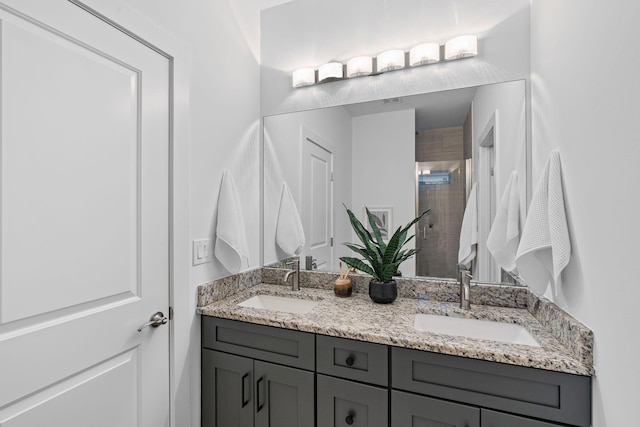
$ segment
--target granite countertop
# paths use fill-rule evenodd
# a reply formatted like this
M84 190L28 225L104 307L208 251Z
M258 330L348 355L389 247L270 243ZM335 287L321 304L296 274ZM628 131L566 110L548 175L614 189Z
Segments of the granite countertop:
M337 298L332 290L302 287L300 291L292 291L286 286L261 283L218 301L197 308L199 314L332 336L479 359L580 375L593 375L593 368L576 357L564 346L525 308L513 308L477 305L473 305L471 310L461 310L457 303L411 298L398 298L393 304L383 305L373 303L366 293L355 293L349 298ZM418 331L412 327L416 313L435 314L498 321L523 325L542 346L538 347ZM316 300L320 303L308 314L295 314L237 306L239 302L261 294Z

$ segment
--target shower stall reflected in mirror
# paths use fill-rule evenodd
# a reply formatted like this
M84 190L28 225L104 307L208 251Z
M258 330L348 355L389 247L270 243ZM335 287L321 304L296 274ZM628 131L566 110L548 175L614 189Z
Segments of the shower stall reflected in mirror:
M421 213L428 209L429 213L418 222L416 230L416 247L421 249L416 256L416 272L418 276L442 277L456 279L458 274L458 254L461 226L470 185L472 181L471 114L468 114L464 125L460 126L416 131L416 190L417 212Z

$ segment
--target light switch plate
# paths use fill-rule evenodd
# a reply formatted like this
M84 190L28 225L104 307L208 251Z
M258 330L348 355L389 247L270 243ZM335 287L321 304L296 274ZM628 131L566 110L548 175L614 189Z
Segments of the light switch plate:
M211 261L211 239L197 239L192 241L192 252L193 266L205 263Z

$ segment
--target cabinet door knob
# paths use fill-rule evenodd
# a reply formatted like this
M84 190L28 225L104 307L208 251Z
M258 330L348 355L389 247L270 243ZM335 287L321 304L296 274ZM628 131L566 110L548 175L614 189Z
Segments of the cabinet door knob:
M346 359L345 363L350 367L354 365L355 359L356 358L352 355L349 355Z
M354 423L355 413L356 412L349 412L349 414L345 419L345 421L347 425L351 425Z

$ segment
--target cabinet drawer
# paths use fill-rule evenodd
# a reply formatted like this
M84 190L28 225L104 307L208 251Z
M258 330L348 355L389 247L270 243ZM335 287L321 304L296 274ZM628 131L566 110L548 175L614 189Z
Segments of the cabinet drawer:
M480 409L475 407L465 405L422 396L419 396L393 390L392 393L391 405L392 419L391 427L480 427Z
M317 371L321 373L383 386L388 385L388 347L383 345L321 335L317 335L316 348Z
M591 385L590 378L586 377L460 357L393 347L392 352L392 387L399 389L485 407L553 421L587 427L590 425L591 403Z
M317 427L388 427L388 390L380 388L325 376L318 374L317 379Z
M481 416L482 420L481 427L562 427L561 425L542 421L534 420L513 415L482 409L481 412Z
M308 370L314 370L315 364L315 339L314 334L232 320L202 316L202 345L206 348L232 353L256 359L290 366Z

